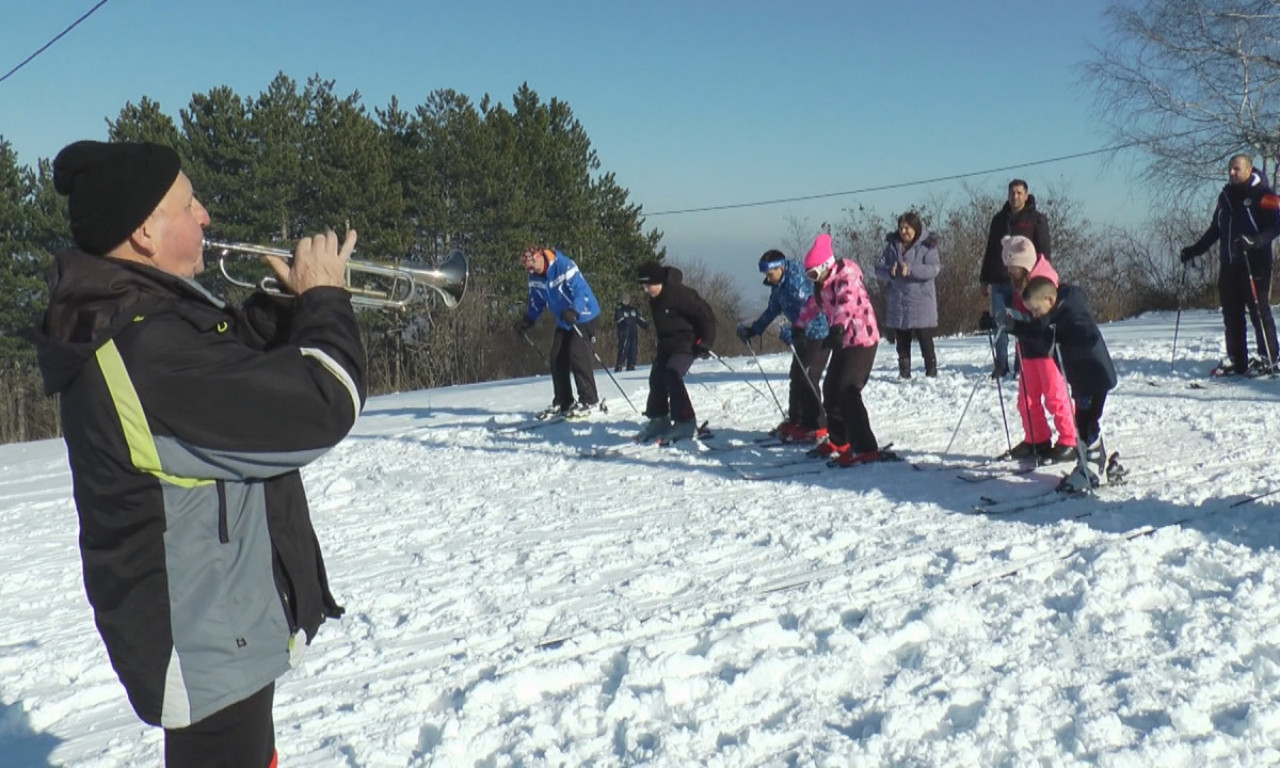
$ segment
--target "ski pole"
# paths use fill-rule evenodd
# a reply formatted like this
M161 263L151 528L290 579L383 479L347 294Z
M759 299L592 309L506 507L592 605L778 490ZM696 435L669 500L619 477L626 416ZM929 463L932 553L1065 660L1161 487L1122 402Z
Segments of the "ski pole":
M1187 265L1184 261L1180 275L1179 282L1175 291L1176 299L1176 304L1175 331L1173 337L1173 343L1171 355L1171 371L1173 370L1176 359L1176 350L1181 316L1183 308L1182 297L1183 288L1186 280L1187 269Z
M755 386L745 375L740 373L726 362L722 357L709 348L704 348L707 353L713 358L719 362L727 369L735 374L742 375L745 382L751 388L763 398L765 394Z
M1076 448L1077 458L1077 466L1086 479L1090 478L1085 454L1087 445L1086 438L1080 431L1076 414L1076 406L1070 383L1066 381L1066 371L1062 358L1059 346L1056 341L1056 326L1049 325L1053 333L1052 346L1052 351L1058 366L1061 371L1068 390L1068 398L1071 405L1072 418L1077 424L1077 444ZM1086 492L1092 495L1094 491L1091 481ZM1106 462L1104 457L1104 472Z
M636 413L641 413L630 399L626 392L619 384L607 365L605 365L599 356L595 351L587 336L580 329L576 323L571 326L575 332L582 341L625 399Z
M800 358L798 351L794 345L789 343L788 345L792 353L794 358L804 373L806 382L821 407L822 397L810 376L809 369Z
M756 354L755 353L749 340L744 340L744 344L747 348L752 358L760 372L769 392L780 411L784 419L789 418L786 410L782 407Z
M521 335L528 344L535 350L546 365L550 366L549 359L549 354L544 353L530 338L527 334L527 331L521 331Z
M949 455L953 444L956 438L977 390L981 384L981 379L978 379L975 383L966 402L956 426L944 452L944 455Z
M1001 381L1001 377L995 376L995 380L997 388L998 396L1008 451L1012 453L1012 446L1005 404L1003 397ZM988 338L994 366L996 361L996 350L994 340L995 329L993 328L988 331Z
M1266 362L1268 374L1274 376L1274 366L1276 361L1263 315L1256 283L1254 279L1248 253L1246 252L1241 255L1244 263L1253 301L1253 318L1255 322L1255 331L1261 338L1263 347L1267 356Z

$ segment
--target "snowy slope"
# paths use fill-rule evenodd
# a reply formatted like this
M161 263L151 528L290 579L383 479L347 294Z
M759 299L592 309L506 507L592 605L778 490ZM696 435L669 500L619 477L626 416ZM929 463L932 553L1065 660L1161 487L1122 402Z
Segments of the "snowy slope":
M598 379L612 410L595 422L510 433L495 430L550 401L546 377L374 398L350 438L304 473L335 591L349 614L324 628L300 668L280 682L275 712L282 767L627 765L684 766L1262 765L1280 763L1280 529L1272 518L1280 494L1233 506L1247 496L1280 487L1272 470L1280 380L1187 388L1221 356L1220 318L1200 312L1183 315L1177 365L1170 369L1173 315L1152 315L1104 329L1122 378L1103 418L1108 442L1131 469L1131 482L1101 495L999 516L971 514L981 496L1008 499L1050 488L1063 469L967 484L937 464L998 454L1006 446L985 337L942 340L939 379L898 382L893 349L883 345L866 396L876 432L925 468L902 462L753 482L742 477L797 455L792 447L711 451L690 446L587 459L582 450L621 443L640 421L601 371ZM80 585L75 511L61 442L0 446L0 765L94 768L159 764L161 733L138 724L108 663ZM690 380L694 402L722 445L748 441L779 420L778 411L748 357L698 363ZM761 359L784 403L786 357ZM618 376L634 402L643 408L645 371ZM940 456L975 385L977 392L950 456ZM1017 442L1014 393L1003 391Z

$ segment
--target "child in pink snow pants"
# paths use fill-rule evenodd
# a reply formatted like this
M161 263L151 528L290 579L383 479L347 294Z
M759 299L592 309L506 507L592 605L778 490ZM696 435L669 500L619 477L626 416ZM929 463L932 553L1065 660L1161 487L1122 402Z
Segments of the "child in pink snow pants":
M1019 338L1017 347L1021 366L1017 405L1024 431L1024 440L1009 453L1012 458L1037 458L1043 463L1074 460L1077 435L1072 405L1065 379L1053 357L1052 349L1042 337ZM1058 285L1058 275L1046 257L1037 253L1030 239L1022 236L1002 238L1003 258L1010 275L1014 291L1014 316L1029 317L1021 293L1031 278L1043 277ZM1056 446L1045 412L1046 408L1052 417L1058 433Z

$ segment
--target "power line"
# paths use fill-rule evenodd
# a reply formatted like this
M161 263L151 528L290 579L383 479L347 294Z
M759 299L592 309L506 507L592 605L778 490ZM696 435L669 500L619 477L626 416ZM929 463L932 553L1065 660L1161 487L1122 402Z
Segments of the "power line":
M762 201L662 211L647 213L647 217L727 210L814 200L889 190L954 180L1031 167L1096 155L1115 152L1141 145L1197 133L1216 126L1204 126L1195 129L1157 139L1143 139L1108 147L1049 158L981 170L919 180L863 188L852 190L808 195Z
M0 76L0 84L18 71L31 61L50 47L74 28L108 2L108 0L100 0L96 5L56 36L2 76Z

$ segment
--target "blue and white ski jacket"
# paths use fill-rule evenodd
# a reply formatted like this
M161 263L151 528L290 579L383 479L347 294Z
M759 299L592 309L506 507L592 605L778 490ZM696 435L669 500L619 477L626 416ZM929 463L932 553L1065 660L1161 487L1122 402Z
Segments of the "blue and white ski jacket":
M565 309L572 309L578 314L578 324L590 322L599 316L600 308L596 298L586 280L573 260L559 251L544 250L543 254L547 257L548 265L545 275L529 274L528 281L529 296L526 317L532 324L545 309L555 317L558 329L571 330L571 326L562 319L561 315Z
M784 315L792 326L796 326L799 315L805 304L812 300L812 284L805 275L803 267L798 260L788 259L780 282L771 288L770 297L766 308L759 318L749 326L750 333L757 336L762 335L779 314ZM828 333L828 323L824 315L819 314L805 331L808 338L825 338Z

